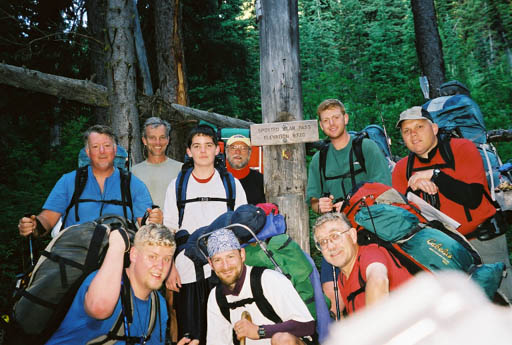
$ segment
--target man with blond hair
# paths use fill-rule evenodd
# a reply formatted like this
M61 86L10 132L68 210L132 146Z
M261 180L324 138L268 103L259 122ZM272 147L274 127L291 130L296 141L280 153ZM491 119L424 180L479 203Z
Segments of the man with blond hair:
M329 139L329 143L313 156L309 168L306 199L314 212L321 214L335 210L339 212L343 200L356 184L364 181L375 182L391 185L391 176L387 161L383 153L374 141L369 139L357 141L348 133L347 126L350 118L343 103L337 99L326 99L317 106L317 113L321 129ZM321 270L322 287L326 295L334 302L333 277L333 268L323 260ZM361 151L365 163L359 162L355 153L356 149Z
M167 309L163 306L165 302L163 298L157 291L162 285L170 269L174 252L176 248L173 232L163 225L157 224L149 224L140 228L135 236L134 245L130 247L127 236L123 229L111 230L109 236L109 246L103 262L99 270L92 273L86 278L80 287L66 316L60 326L50 339L47 344L66 344L85 343L102 340L107 336L118 320L123 321L121 327L129 329L121 329L118 334L122 334L116 340L133 343L134 341L145 344L164 344L167 318ZM126 322L126 310L121 300L121 286L129 285L132 315L132 323ZM125 252L129 252L130 265L124 269ZM180 345L188 343L197 344L187 339L181 339ZM150 317L154 320L154 329L150 328Z

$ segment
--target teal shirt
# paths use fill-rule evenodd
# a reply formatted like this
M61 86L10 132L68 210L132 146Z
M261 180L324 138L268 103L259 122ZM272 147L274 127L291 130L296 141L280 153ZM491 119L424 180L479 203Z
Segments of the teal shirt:
M325 181L322 175L323 185L323 190L321 190L320 173L319 164L320 152L315 153L310 164L309 169L306 198L309 205L312 198L321 198L325 192L333 195L335 199L346 196L353 188L350 175L350 163L349 154L352 147L352 135L347 146L337 151L330 142L328 152L327 152L325 173L327 177L331 177L348 174L345 178L334 179ZM361 172L354 177L357 184L363 181L379 182L391 186L391 174L387 160L382 152L375 142L369 139L364 139L362 143L362 149L365 160L366 172ZM354 170L358 170L360 166L356 159L354 153Z

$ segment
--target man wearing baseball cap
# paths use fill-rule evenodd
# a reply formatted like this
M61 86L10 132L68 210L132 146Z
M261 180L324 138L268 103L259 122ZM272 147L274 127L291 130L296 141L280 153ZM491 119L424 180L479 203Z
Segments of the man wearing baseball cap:
M457 230L465 236L477 250L481 256L484 263L504 262L509 271L510 267L506 238L503 232L507 229L496 217L496 208L491 201L483 163L477 148L470 140L461 138L443 139L437 136L439 130L438 125L434 123L428 111L419 106L415 106L402 112L397 124L405 144L410 151L409 155L398 162L392 174L392 183L394 188L404 194L411 191L418 195L430 204L454 219L461 224ZM512 275L508 274L507 278L502 281L501 289L509 299L512 298Z
M233 344L235 339L246 338L246 344L306 344L306 340L299 337L307 337L313 334L315 329L315 322L306 306L289 280L281 274L273 270L247 266L245 264L245 250L241 248L238 239L230 229L221 229L214 231L207 239L207 250L210 264L221 282L218 286L211 291L208 299L207 314L208 323L207 338L207 345L228 344ZM270 305L275 317L269 316L269 309L260 307ZM252 291L261 291L262 295L258 295Z
M250 169L248 165L251 154L251 140L243 135L237 134L229 138L226 144L226 155L227 161L226 165L228 170L235 178L239 179L246 193L248 203L251 204L265 203L264 184L263 175L258 171L254 169Z

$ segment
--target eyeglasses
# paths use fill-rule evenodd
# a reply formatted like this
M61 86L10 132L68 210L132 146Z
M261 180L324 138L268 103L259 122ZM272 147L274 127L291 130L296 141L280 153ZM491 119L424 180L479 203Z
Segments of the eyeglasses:
M336 231L332 232L325 238L315 241L315 245L318 250L323 250L327 249L329 242L330 242L334 244L340 243L343 235L347 232L351 230L350 228L343 231Z
M228 149L235 151L235 150L239 150L243 152L245 152L249 150L249 147L245 145L231 145L227 147L230 148Z

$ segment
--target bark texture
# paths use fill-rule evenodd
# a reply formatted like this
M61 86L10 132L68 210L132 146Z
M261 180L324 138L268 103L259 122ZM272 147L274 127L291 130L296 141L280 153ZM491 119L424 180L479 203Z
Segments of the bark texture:
M182 8L180 0L153 0L153 9L155 25L155 36L158 77L158 93L167 103L175 103L186 106L188 105L188 100L187 85L185 71L185 61L183 48L182 25ZM186 140L187 131L181 130L174 130L171 132L170 145L168 151L169 156L175 159L182 160L185 154L184 146L175 144Z
M112 127L119 139L119 143L128 149L131 144L131 153L132 165L142 161L142 154L139 119L138 111L136 105L136 90L135 54L133 30L133 2L130 0L108 0L107 25L107 29L109 48L109 60L108 79L109 101ZM130 128L132 137L129 145Z
M106 45L105 41L106 35L106 18L107 0L86 0L85 4L88 17L88 31L90 36L94 38L94 40L90 40L90 67L92 75L91 80L100 85L105 86L107 85L106 63L107 65L105 49ZM108 109L102 106L98 106L94 108L94 115L98 124L108 124Z
M268 0L261 0L260 37L260 73L262 104L262 118L265 123L299 120L303 120L303 111L301 89L301 79L299 54L298 13L297 0L280 1ZM305 202L305 195L307 175L305 160L305 144L295 144L293 145L279 145L265 147L263 156L265 188L265 193L268 201L280 205L281 213L285 216L289 234L305 251L309 253L309 225L308 208Z
M439 87L445 80L445 70L443 53L442 48L442 44L438 30L436 13L433 0L411 0L414 23L416 42L416 49L421 70L428 79L430 87L429 92L430 100L439 96Z

